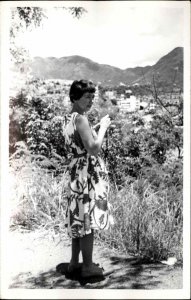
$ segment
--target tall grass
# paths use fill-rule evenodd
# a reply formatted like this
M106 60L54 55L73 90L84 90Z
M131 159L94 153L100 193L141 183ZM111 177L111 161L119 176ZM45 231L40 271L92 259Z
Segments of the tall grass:
M182 260L182 252L183 236L182 231L183 227L182 206L182 198L179 202L174 201L172 206L167 190L155 192L150 184L145 180L139 179L119 191L116 187L112 187L110 194L110 200L113 207L113 214L115 222L114 226L109 231L99 233L98 237L105 240L106 243L112 247L120 250L124 252L138 255L150 260L156 260L165 259L171 255L175 255L177 259Z
M125 253L142 256L142 257L153 260L165 259L170 256L176 256L177 259L182 260L183 238L182 193L179 191L179 197L173 198L168 188L156 190L152 186L147 179L139 179L125 185L122 189L118 190L116 185L111 185L110 196L110 201L112 205L112 212L115 223L110 230L96 233L97 239L104 241L108 245ZM66 234L64 223L65 213L66 207L68 182L66 172L59 176L55 176L53 172L48 172L46 168L42 168L29 154L25 153L26 154L10 160L10 178L12 178L11 199L10 198L11 205L10 226L12 229L20 227L31 230L38 228L50 229L61 234Z
M31 230L41 227L45 229L52 229L59 232L64 231L64 215L66 207L67 173L55 177L54 173L42 168L36 161L31 159L30 155L25 155L17 159L12 159L10 163L10 178L12 178L11 193L10 202L11 206L10 221L10 226L12 229L20 227Z

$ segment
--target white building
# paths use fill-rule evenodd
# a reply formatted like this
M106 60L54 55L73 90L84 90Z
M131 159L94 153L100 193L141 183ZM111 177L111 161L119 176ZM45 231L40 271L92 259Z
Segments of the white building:
M140 99L137 98L133 95L131 90L130 89L125 91L125 95L123 94L121 94L119 99L118 100L118 105L119 107L121 112L132 112L140 109Z
M118 105L120 109L120 111L125 112L132 112L136 110L139 110L140 106L140 100L133 95L129 95L131 96L127 98L122 94L119 100L118 101Z
M150 110L157 108L156 107L156 103L152 102L154 103L150 103L150 108L149 106Z
M140 108L144 109L148 106L148 102L144 101L140 101Z
M110 100L114 98L116 94L115 91L106 91L105 94L109 99Z
M99 91L98 86L97 84L96 89L94 96L94 101L98 101L99 97Z
M68 95L65 95L63 99L64 101L65 106L67 106L71 104L71 103L70 99Z

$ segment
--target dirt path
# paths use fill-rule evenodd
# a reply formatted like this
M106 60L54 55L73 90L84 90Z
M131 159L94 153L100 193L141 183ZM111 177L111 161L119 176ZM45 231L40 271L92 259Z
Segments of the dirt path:
M56 266L62 263L68 263L70 259L70 240L66 237L61 240L59 236L53 238L46 232L39 231L27 233L15 232L10 232L9 240L8 267L10 271L8 275L9 284L9 288L38 289L73 289L77 288L86 289L99 289L103 288L108 289L182 289L182 268L177 264L173 266L168 266L160 263L154 264L143 264L137 259L133 257L122 256L113 251L95 244L94 251L94 261L102 266L106 272L113 272L106 276L104 280L83 286L77 281L68 279L63 275L56 271Z

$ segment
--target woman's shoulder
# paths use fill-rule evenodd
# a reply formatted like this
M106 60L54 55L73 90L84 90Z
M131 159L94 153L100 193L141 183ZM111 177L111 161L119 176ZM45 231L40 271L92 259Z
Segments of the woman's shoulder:
M84 124L88 124L88 120L86 116L84 115L82 115L77 113L76 117L75 118L75 122L76 126L79 126Z

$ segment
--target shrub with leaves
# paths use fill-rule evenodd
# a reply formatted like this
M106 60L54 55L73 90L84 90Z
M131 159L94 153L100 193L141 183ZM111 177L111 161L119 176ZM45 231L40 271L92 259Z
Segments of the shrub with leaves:
M51 228L56 231L60 230L60 232L64 230L64 216L66 207L67 175L66 173L55 177L53 173L43 168L37 163L36 158L27 148L24 143L18 143L16 152L10 158L10 176L11 180L10 203L10 225L12 229L20 227L32 230L36 228L42 227L47 229Z
M127 119L118 117L114 120L115 128L109 130L108 135L108 145L107 158L108 164L111 174L117 174L115 179L117 185L122 185L125 181L127 175L134 177L135 179L141 176L148 176L148 170L155 166L156 168L161 169L168 157L169 151L178 149L178 158L182 159L180 155L183 144L182 136L183 136L182 128L173 125L165 115L161 116L154 115L152 120L148 126L139 114L128 114L126 118Z
M111 231L104 233L98 233L97 237L101 238L112 246L121 250L156 260L166 258L170 255L174 255L178 258L182 259L182 209L183 197L182 193L183 181L182 158L182 126L177 125L167 114L153 114L149 123L144 119L144 115L138 112L122 114L111 102L100 99L89 113L89 117L91 125L98 123L101 117L109 113L112 120L112 125L107 132L102 149L102 154L106 161L109 172L111 187L110 199L113 206L113 214L116 222ZM43 83L39 80L35 80L24 90L10 101L10 159L11 171L16 178L14 188L15 208L11 218L12 226L24 226L30 228L37 226L54 227L63 230L61 226L64 216L66 200L66 189L67 176L65 172L67 161L67 157L62 130L63 118L70 108L65 107L61 94L55 95L54 88L50 88L53 93L42 96L37 93Z
M10 154L13 154L15 150L15 143L21 141L25 142L30 152L34 155L41 166L54 169L58 171L59 167L61 171L65 163L67 156L63 134L62 132L63 118L68 108L64 107L62 96L53 99L40 96L31 96L32 89L38 89L40 84L37 80L31 83L31 86L27 86L27 89L18 94L18 95L10 100L10 124L9 128L10 132ZM50 160L49 166L43 162Z

